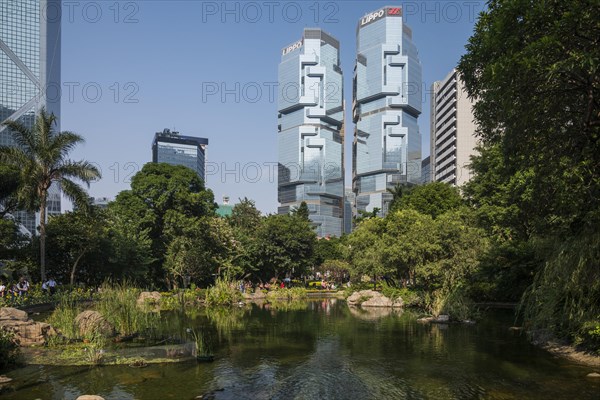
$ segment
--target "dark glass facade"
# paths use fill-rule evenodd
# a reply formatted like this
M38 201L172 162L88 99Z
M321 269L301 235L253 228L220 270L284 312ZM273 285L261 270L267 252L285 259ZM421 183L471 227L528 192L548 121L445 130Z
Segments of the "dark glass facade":
M418 184L421 179L421 136L417 122L421 109L421 67L416 47L412 40L412 31L403 21L401 7L385 7L365 15L359 22L357 29L357 55L353 87L353 120L356 125L353 146L353 189L356 194L356 210L372 212L377 207L380 211L380 216L386 216L392 197L386 190L399 183Z
M172 132L168 129L165 129L161 132L156 133L153 141L152 148L153 156L152 161L156 163L165 163L173 165L183 165L195 171L203 181L206 181L205 176L206 148L208 145L208 139L204 138L180 135L178 132Z
M299 206L303 201L307 203L310 213L310 218L319 237L341 236L343 229L344 170L343 164L344 124L344 110L342 72L340 66L340 46L337 40L320 29L305 29L301 39L282 50L282 57L279 65L278 118L278 144L279 148L278 171L278 188L279 214L286 214Z

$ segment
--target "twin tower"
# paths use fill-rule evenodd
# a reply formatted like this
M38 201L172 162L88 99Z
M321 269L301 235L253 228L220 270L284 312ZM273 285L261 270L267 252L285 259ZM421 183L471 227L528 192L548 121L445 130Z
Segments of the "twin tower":
M340 45L338 40L320 29L305 29L302 39L282 49L282 59L279 66L278 125L279 166L278 183L279 214L288 213L305 201L310 209L310 218L320 237L339 236L348 231L349 207L345 210L344 163L345 119L346 105L344 100L343 75L340 65ZM357 55L354 69L352 115L355 126L352 156L353 188L356 210L371 212L378 208L380 217L386 215L392 196L386 190L399 183L416 184L421 181L421 136L417 122L421 109L421 66L410 28L404 24L401 7L385 7L362 17L357 26Z

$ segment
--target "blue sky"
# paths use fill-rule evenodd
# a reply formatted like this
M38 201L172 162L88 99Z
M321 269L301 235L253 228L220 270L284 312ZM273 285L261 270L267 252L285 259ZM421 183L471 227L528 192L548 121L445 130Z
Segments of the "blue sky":
M73 158L91 160L102 170L103 178L91 186L90 194L96 197L115 197L118 192L129 188L129 178L151 159L151 143L154 133L167 127L182 134L209 138L207 186L212 189L218 203L225 194L235 201L246 196L254 200L264 213L277 212L276 176L273 172L277 161L277 120L276 101L269 97L269 86L277 80L277 69L283 47L300 39L304 27L321 27L340 40L347 104L351 104L352 75L356 48L356 26L360 17L385 5L400 5L404 7L404 20L412 28L423 69L423 88L428 89L433 81L442 79L457 63L472 32L478 13L486 7L483 1L409 1L405 2L355 1L310 1L290 2L268 1L168 1L164 0L110 1L65 1L63 6L62 49L62 77L63 83L61 129L79 132L87 142L73 153ZM419 124L423 139L423 156L429 155L429 95L425 92ZM348 109L346 145L346 186L351 186L351 149L353 126ZM230 91L223 98L221 88Z

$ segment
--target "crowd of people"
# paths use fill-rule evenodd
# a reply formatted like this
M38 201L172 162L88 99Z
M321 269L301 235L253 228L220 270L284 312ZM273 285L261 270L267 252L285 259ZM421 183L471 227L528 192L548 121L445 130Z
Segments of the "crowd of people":
M27 278L21 277L17 282L4 284L4 282L0 280L0 298L9 297L15 297L26 296L29 291L31 286ZM49 279L42 284L42 289L43 291L52 295L56 292L57 284L53 277L49 277Z

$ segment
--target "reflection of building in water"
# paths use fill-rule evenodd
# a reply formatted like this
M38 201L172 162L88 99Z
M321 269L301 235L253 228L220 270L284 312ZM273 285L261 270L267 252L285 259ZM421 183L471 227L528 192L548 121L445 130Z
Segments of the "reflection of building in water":
M208 145L208 139L197 137L180 135L179 132L171 131L167 128L162 131L155 134L152 146L152 161L155 163L165 163L173 165L182 165L192 169L199 175L202 180L206 182L205 177L206 149Z
M278 188L279 214L286 214L299 207L304 200L309 208L309 217L316 229L317 235L321 237L334 236L341 236L343 229L344 170L343 166L344 132L344 112L342 72L340 65L340 46L338 40L319 29L305 29L300 40L283 49L281 61L279 65L278 122L278 139L279 153Z

